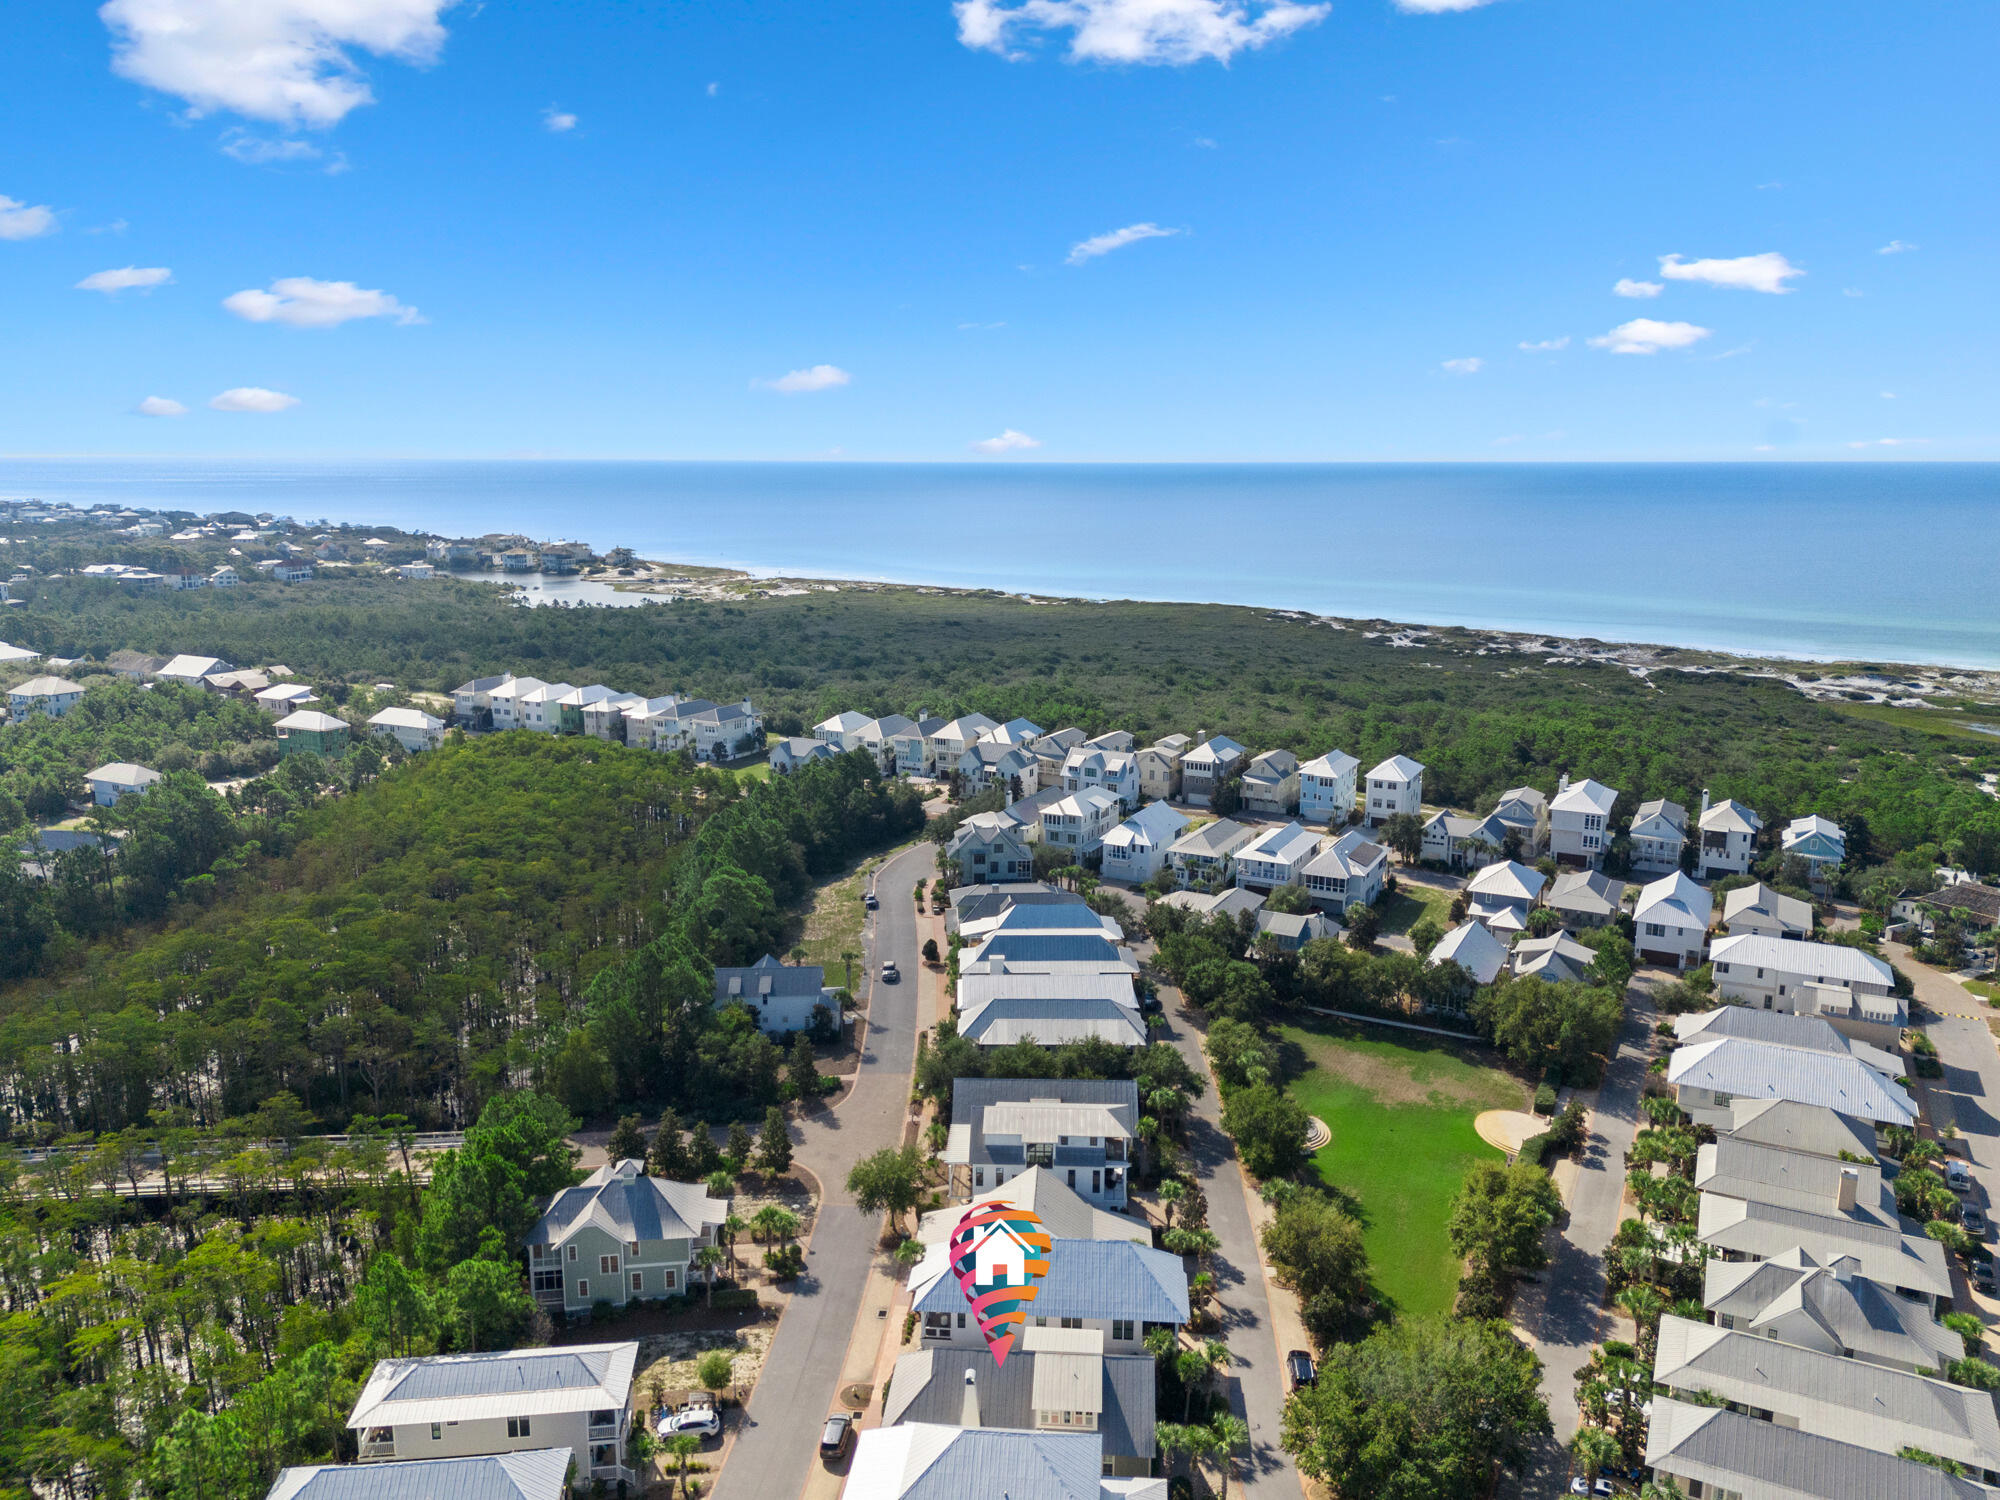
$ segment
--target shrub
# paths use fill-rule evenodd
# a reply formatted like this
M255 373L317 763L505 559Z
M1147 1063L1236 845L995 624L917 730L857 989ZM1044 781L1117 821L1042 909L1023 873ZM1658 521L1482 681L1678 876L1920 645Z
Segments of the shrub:
M779 1281L793 1279L802 1273L804 1268L804 1253L797 1244L789 1244L782 1247L768 1250L764 1253L763 1264Z
M1534 1113L1546 1117L1551 1116L1555 1113L1557 1098L1556 1090L1548 1083L1544 1082L1537 1087L1534 1098Z
M756 1309L759 1305L758 1295L753 1289L741 1288L718 1290L714 1295L711 1305L717 1309L729 1311L747 1311Z

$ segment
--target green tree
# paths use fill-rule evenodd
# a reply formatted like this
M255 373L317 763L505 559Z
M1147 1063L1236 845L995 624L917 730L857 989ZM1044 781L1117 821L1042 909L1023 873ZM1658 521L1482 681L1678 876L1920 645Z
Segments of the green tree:
M1285 1091L1270 1083L1258 1083L1232 1092L1223 1103L1222 1123L1234 1140L1244 1167L1260 1179L1288 1176L1305 1164L1308 1156L1305 1145L1310 1123L1303 1107Z
M643 1161L646 1155L646 1142L640 1127L640 1117L635 1114L620 1117L605 1145L607 1158L613 1162L630 1159Z
M789 1124L782 1107L772 1105L766 1112L757 1150L756 1160L759 1171L767 1176L779 1176L790 1170L793 1148L789 1133Z
M371 1339L391 1356L406 1356L430 1339L434 1320L431 1303L421 1279L392 1251L379 1251L371 1260L355 1295L357 1316Z
M695 1175L693 1163L686 1146L683 1123L677 1112L669 1108L662 1111L647 1158L649 1172L653 1175L676 1181L687 1181Z
M460 1148L443 1153L434 1163L417 1241L417 1261L433 1277L478 1253L483 1233L492 1228L508 1245L519 1244L540 1216L542 1202L576 1181L576 1151L564 1139L577 1123L556 1102L528 1090L491 1098Z
M1367 1260L1360 1224L1323 1193L1306 1192L1282 1204L1260 1235L1263 1247L1279 1280L1299 1293L1303 1321L1318 1344L1325 1346L1352 1333L1372 1298Z
M1617 1463L1622 1455L1622 1446L1614 1435L1598 1427L1582 1427L1573 1438L1570 1447L1577 1467L1586 1478L1593 1481L1606 1469Z
M1491 1161L1475 1163L1454 1199L1447 1225L1448 1236L1456 1254L1483 1266L1488 1273L1499 1278L1508 1268L1537 1269L1548 1263L1544 1233L1560 1212L1561 1202L1548 1173L1533 1163L1519 1162L1506 1166Z
M1385 819L1379 831L1381 843L1396 852L1402 864L1406 866L1416 863L1421 853L1423 838L1423 823L1414 813L1398 812Z
M755 1145L749 1130L741 1121L730 1124L722 1154L725 1167L732 1177L739 1176L745 1171L754 1153Z
M891 1231L899 1226L902 1215L912 1210L921 1199L927 1165L920 1145L895 1148L884 1148L863 1159L852 1168L847 1179L847 1189L862 1210L870 1214L888 1212Z
M1428 911L1411 926L1407 934L1418 956L1427 957L1431 951L1444 936L1444 929L1432 912Z
M511 1347L518 1339L534 1309L517 1267L508 1259L499 1235L489 1229L481 1254L452 1266L445 1275L442 1291L443 1321L452 1331L457 1348L470 1351Z

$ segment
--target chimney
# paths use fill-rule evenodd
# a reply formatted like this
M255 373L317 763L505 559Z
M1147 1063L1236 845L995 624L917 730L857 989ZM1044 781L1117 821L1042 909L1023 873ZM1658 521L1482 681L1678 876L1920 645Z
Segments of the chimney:
M976 1384L976 1372L970 1368L966 1370L960 1424L962 1428L977 1428L981 1426L981 1416Z
M1560 796L1565 793L1569 788L1570 782L1570 778L1568 774L1564 772L1559 779L1557 795Z
M1832 1262L1831 1269L1837 1280L1842 1283L1850 1283L1856 1274L1857 1262L1854 1256L1842 1255Z
M1710 792L1705 786L1702 791L1700 817L1704 818L1710 807Z
M1843 1167L1840 1173L1837 1201L1837 1208L1843 1212L1852 1211L1856 1205L1859 1175L1858 1170L1853 1167Z

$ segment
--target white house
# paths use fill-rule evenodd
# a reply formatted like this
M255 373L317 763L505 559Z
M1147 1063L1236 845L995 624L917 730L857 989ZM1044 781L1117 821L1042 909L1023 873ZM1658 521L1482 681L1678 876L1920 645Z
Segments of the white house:
M993 726L982 734L980 738L1011 746L1030 748L1045 734L1041 728L1025 718L1015 718L1003 724Z
M1565 774L1549 807L1550 851L1559 864L1575 868L1597 868L1610 841L1609 823L1618 792L1589 778L1573 784Z
M1730 937L1752 933L1803 940L1810 938L1814 927L1814 911L1809 902L1782 894L1763 881L1727 892L1724 898L1723 924Z
M885 774L894 774L897 769L896 741L917 729L917 722L899 713L868 721L859 732L859 747L872 754L879 769Z
M577 1478L633 1483L639 1474L627 1463L632 1380L638 1349L636 1341L377 1361L345 1425L357 1433L361 1464L390 1460L445 1459L560 1449L575 1462ZM417 1493L443 1495L445 1490L426 1488ZM385 1487L369 1492L375 1495L395 1493ZM448 1482L440 1471L434 1483Z
M1447 962L1455 962L1481 986L1493 983L1507 963L1508 948L1481 923L1467 920L1451 930L1434 946L1425 961L1427 968Z
M64 716L82 697L85 690L80 684L59 677L41 676L26 681L8 690L9 716L16 724L33 715Z
M1131 752L1107 750L1091 744L1083 744L1069 751L1061 764L1060 783L1066 791L1073 793L1088 789L1102 789L1116 797L1125 811L1137 806L1140 796L1138 760Z
M512 673L473 679L457 688L453 695L453 711L456 718L476 727L492 722L492 693L515 680Z
M824 1007L830 1020L838 1020L841 1012L837 991L826 985L822 966L784 965L773 955L767 954L751 966L715 967L713 985L714 1004L719 1008L736 1002L744 1005L757 1020L761 1030L772 1036L788 1036L812 1029L815 1009Z
M1883 1047L1895 1047L1908 1014L1902 1000L1894 995L1894 972L1885 961L1859 948L1750 933L1718 939L1710 954L1717 991L1723 998L1751 1008L1823 1018L1845 1036Z
M816 761L833 759L842 752L838 744L825 738L788 737L778 740L769 750L768 761L774 774L787 775Z
M1684 806L1667 799L1651 799L1639 805L1630 823L1631 867L1636 873L1665 874L1678 870L1687 838L1687 815Z
M1442 864L1454 869L1477 868L1503 858L1507 829L1494 818L1480 819L1446 811L1438 811L1423 823L1420 856L1424 861Z
M1187 1272L1181 1257L1127 1240L1052 1240L1048 1255L1049 1269L1028 1312L1027 1327L1094 1330L1103 1335L1105 1353L1143 1353L1145 1334L1153 1328L1179 1328L1188 1321ZM949 1245L929 1246L909 1280L912 1308L920 1317L924 1344L984 1346L984 1334L969 1316L960 1324L967 1302L951 1267ZM1023 1491L1023 1500L1039 1491Z
M1354 757L1335 750L1303 763L1299 768L1299 815L1304 821L1322 823L1337 831L1348 823L1354 815L1359 762Z
M1408 757L1396 754L1368 771L1364 817L1369 826L1377 826L1398 813L1421 814L1424 766Z
M946 846L947 855L958 864L962 883L973 884L1032 880L1033 876L1033 853L1018 821L1004 812L987 812L969 816L960 825Z
M1233 876L1235 852L1256 836L1255 828L1224 818L1185 832L1168 847L1167 858L1181 888L1228 884Z
M233 588L239 584L240 578L235 568L225 565L213 570L209 576L209 586L216 588Z
M1150 882L1166 864L1168 849L1187 827L1190 819L1164 801L1150 802L1105 835L1102 853L1102 874L1104 878L1137 886Z
M1467 916L1500 936L1517 934L1525 930L1529 911L1534 907L1548 881L1539 871L1512 861L1501 861L1481 867L1468 881L1465 890L1468 901Z
M442 741L444 721L422 710L408 707L390 707L373 714L367 721L373 732L393 737L407 750L413 753L438 748Z
M1763 827L1762 820L1754 810L1731 798L1711 804L1708 792L1704 788L1702 806L1698 821L1700 847L1697 862L1702 877L1712 881L1736 874L1748 873L1755 858L1756 840Z
M1051 1189L1066 1190L1092 1209L1122 1211L1127 1202L1127 1175L1136 1157L1140 1111L1137 1085L1130 1080L958 1079L954 1081L947 1144L939 1159L947 1166L946 1192L954 1201L967 1202L1019 1181L1039 1167ZM1122 1232L1102 1231L1102 1223L1086 1232L1067 1208L1060 1216L1044 1216L1052 1235L1135 1240L1150 1245L1150 1237L1128 1220ZM927 1244L949 1236L923 1236Z
M1634 947L1639 960L1683 969L1700 965L1713 910L1711 893L1677 870L1640 888L1632 916L1635 926Z
M1247 748L1225 736L1215 736L1183 754L1180 761L1181 797L1189 806L1208 807L1216 790L1243 762Z
M277 683L256 691L253 695L253 701L266 710L282 715L317 701L318 697L308 685L300 683Z
M206 677L232 670L233 664L219 657L185 654L178 654L155 674L158 680L176 682L189 686L199 686Z
M983 738L965 749L956 762L956 768L967 788L975 792L997 787L1005 789L1010 798L1033 795L1039 788L1040 762L1030 747L994 738Z
M563 725L561 704L563 700L579 690L568 682L542 683L516 697L516 727L542 733L555 734L561 732Z
M730 705L709 704L684 716L692 725L695 757L703 761L722 761L749 754L763 744L763 724L749 699Z
M162 774L149 768L129 763L107 763L85 774L84 780L90 788L95 806L112 807L124 796L142 793L152 785L163 779Z
M1795 819L1784 830L1781 840L1782 852L1786 858L1796 858L1804 862L1814 885L1823 884L1829 871L1836 869L1844 862L1846 856L1844 831L1825 817L1814 814Z
M912 1420L861 1431L842 1491L843 1500L1001 1500L1167 1500L1167 1478L1115 1477L1101 1467L1106 1460L1106 1434L1090 1430L1025 1430L975 1425L962 1419L957 1425Z
M1295 821L1285 825L1266 828L1235 852L1236 883L1240 887L1267 892L1286 885L1303 884L1305 869L1319 852L1324 836Z
M264 1500L382 1500L382 1496L448 1494L455 1500L561 1500L567 1493L566 1480L574 1455L570 1448L548 1448L489 1455L372 1463L368 1465L330 1464L288 1467L280 1471Z
M813 727L813 737L843 752L856 748L861 742L861 733L871 721L866 715L850 710L836 714Z
M954 769L967 748L989 731L999 727L996 721L982 714L974 713L942 724L930 737L930 760L940 773Z
M1274 817L1290 816L1297 810L1300 799L1301 767L1296 755L1285 749L1273 749L1256 756L1244 770L1242 782L1243 807L1247 812Z
M509 676L493 686L482 695L491 716L492 726L496 731L509 730L525 727L521 713L521 702L524 697L550 686L541 680L531 677L515 677Z
M1081 861L1099 853L1106 835L1117 825L1122 806L1115 794L1102 788L1086 787L1068 794L1043 808L1041 815L1042 842Z
M1352 906L1373 905L1380 895L1387 866L1388 850L1370 841L1360 828L1350 828L1339 835L1303 867L1303 877L1309 898L1316 909L1339 916Z

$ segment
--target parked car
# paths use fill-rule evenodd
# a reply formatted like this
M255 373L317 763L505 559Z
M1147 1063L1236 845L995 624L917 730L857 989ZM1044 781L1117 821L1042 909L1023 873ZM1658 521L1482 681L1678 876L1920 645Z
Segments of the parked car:
M1968 1163L1958 1159L1950 1159L1944 1165L1944 1179L1953 1192L1964 1193L1970 1191L1973 1185L1973 1181Z
M879 906L878 897L871 892L864 895L863 902L865 909L870 911L877 910Z
M883 983L899 983L900 975L897 964L894 960L884 961L879 975Z
M1995 1264L1990 1258L1972 1261L1970 1268L1970 1278L1975 1287L1990 1293L1996 1291L1996 1283L2000 1283L2000 1276L1996 1276Z
M1312 1358L1306 1351L1294 1349L1288 1352L1285 1358L1289 1387L1293 1392L1316 1384L1316 1369Z
M1964 1205L1961 1211L1961 1225L1967 1233L1977 1239L1983 1239L1989 1227L1985 1213L1978 1205L1968 1203Z
M657 1425L658 1435L664 1438L680 1434L694 1434L704 1439L719 1436L721 1431L720 1415L712 1404L704 1399L687 1402L676 1411L663 1414Z
M822 1460L830 1463L840 1460L853 1440L852 1419L845 1415L837 1414L828 1418L823 1428L819 1446L819 1452Z

